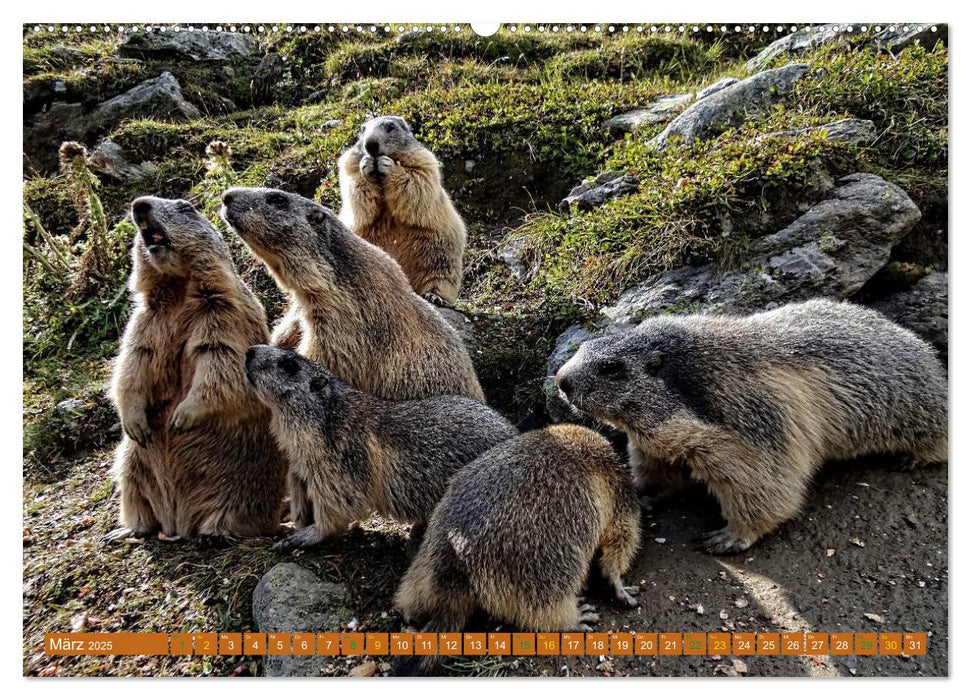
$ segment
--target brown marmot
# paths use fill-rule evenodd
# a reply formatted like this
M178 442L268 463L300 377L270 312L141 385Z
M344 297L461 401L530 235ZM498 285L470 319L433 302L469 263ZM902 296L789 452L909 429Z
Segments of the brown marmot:
M475 609L482 609L494 618L528 631L590 630L586 623L598 620L590 605L581 605L578 598L597 552L601 569L619 602L632 608L637 603L622 581L640 543L640 509L633 483L606 439L591 430L575 425L559 425L527 433L494 447L458 472L430 519L424 541L395 595L395 605L409 623L430 631L460 631Z
M466 228L443 186L439 162L431 151L417 141L408 123L399 116L385 116L370 120L361 127L359 140L339 158L339 176L342 199L341 220L355 233L386 251L400 264L416 293L439 305L453 304L457 299L462 280L462 259L466 243Z
M700 546L713 553L740 553L799 511L814 473L825 461L851 459L868 453L903 455L917 465L947 461L947 380L943 369L930 346L877 312L856 305L818 299L744 317L701 315L651 317L631 332L587 341L556 375L558 388L575 407L628 433L634 474L641 487L677 485L683 470L705 485L718 501L727 526L701 537Z
M270 189L234 187L223 194L223 217L268 268L282 289L291 295L301 319L299 353L326 366L349 385L387 399L409 399L440 395L464 395L480 401L484 398L470 358L460 338L432 305L413 293L399 265L384 251L350 232L331 210L300 196Z
M286 465L269 432L270 413L243 379L245 349L269 338L264 309L237 274L227 244L213 226L188 201L141 197L132 202L131 216L138 229L132 248L133 268L129 284L134 306L115 362L111 392L125 432L113 466L121 501L120 525L107 539L162 533L183 538L261 535L279 533Z
M347 529L348 525L375 512L422 529L455 472L493 446L518 435L518 431L504 418L480 402L461 396L441 396L405 401L390 401L350 388L328 370L288 349L263 345L250 348L246 355L246 377L272 412L271 430L290 465L291 513L298 530L274 546L279 552L312 546Z

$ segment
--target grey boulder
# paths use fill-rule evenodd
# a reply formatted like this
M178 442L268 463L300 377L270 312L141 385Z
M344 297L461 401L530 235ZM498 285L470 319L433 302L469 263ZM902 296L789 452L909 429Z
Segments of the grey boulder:
M677 117L659 134L652 140L652 144L660 150L674 143L690 144L697 140L708 140L728 127L738 124L747 116L765 113L783 95L791 90L793 86L808 70L808 64L790 64L779 68L762 72L723 88L705 98L695 102Z
M198 61L257 60L262 56L258 41L252 36L244 33L220 31L183 30L178 32L172 31L133 34L117 48L121 57L162 59L169 58Z
M638 183L636 179L621 172L613 171L599 175L595 178L576 187L559 203L558 208L561 213L568 214L574 205L580 211L590 211L601 206L610 200L633 192L637 190Z
M874 37L879 47L892 52L898 51L913 45L917 44L928 50L933 49L939 41L948 46L948 24L918 24L884 29Z
M294 563L280 563L270 569L259 582L253 594L253 618L259 631L266 632L296 632L339 631L353 616L344 603L346 593L343 586L325 582L312 573ZM265 674L272 677L314 676L319 675L321 664L320 656L266 656L265 661Z
M757 142L772 137L797 137L819 133L823 134L826 140L856 144L871 144L876 141L878 137L875 125L872 121L853 118L848 118L823 125L779 132L775 132L758 137Z
M755 70L760 70L782 55L793 56L799 56L827 44L845 41L850 35L844 31L843 25L831 24L806 27L798 30L770 44L757 55L746 63L746 67Z
M921 278L910 288L890 295L869 304L892 320L913 331L935 347L942 358L947 359L948 353L948 272L934 271Z
M617 115L606 120L603 124L603 128L616 138L643 126L663 123L669 120L675 111L688 104L692 101L693 97L690 93L666 95L658 98L643 107Z

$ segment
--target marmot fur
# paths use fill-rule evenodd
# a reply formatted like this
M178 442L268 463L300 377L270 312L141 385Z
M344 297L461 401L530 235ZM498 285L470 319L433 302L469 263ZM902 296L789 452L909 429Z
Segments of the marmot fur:
M132 217L138 229L132 249L133 268L129 284L134 306L114 369L111 392L125 432L116 457L114 472L120 493L122 527L110 534L109 539L160 532L168 536L244 536L279 532L286 466L269 432L270 413L244 381L244 355L249 345L266 342L268 331L263 308L237 274L225 241L211 224L187 201L142 197L132 203Z
M605 439L589 429L573 425L558 425L524 434L492 448L458 472L430 519L424 540L395 596L395 604L409 623L430 631L460 631L476 608L481 608L493 617L527 631L590 630L586 623L598 620L590 606L581 605L578 598L597 552L604 577L612 584L617 600L629 607L637 604L622 580L640 543L640 510L632 480Z
M629 333L587 341L559 371L555 380L562 393L579 409L629 434L632 469L640 487L677 485L684 467L693 480L704 482L720 504L727 527L703 536L701 546L713 553L739 553L800 511L811 477L824 462L875 453L902 454L918 465L947 461L947 379L930 345L871 309L819 299L743 317L707 315L666 316L649 319Z
M463 395L482 401L483 395L470 358L460 338L433 306L412 292L399 265L385 252L350 232L330 210L306 198L276 190L256 188L232 188L223 194L223 217L267 266L282 289L291 294L301 319L299 353L325 366L354 388L388 399L409 399L440 395Z
M483 404L466 397L442 396L406 401L388 401L350 388L326 369L288 349L263 345L250 348L246 356L246 377L272 412L271 430L290 465L291 514L298 531L275 546L280 551L312 546L347 529L348 524L376 512L401 522L414 523L420 532L455 472L493 446L519 434L508 421Z
M370 120L362 126L359 139L339 160L339 176L342 198L341 220L355 233L386 251L400 264L416 293L437 304L453 304L457 299L462 280L462 259L466 243L466 229L449 196L443 188L439 163L433 153L416 140L408 123L399 116L386 116Z

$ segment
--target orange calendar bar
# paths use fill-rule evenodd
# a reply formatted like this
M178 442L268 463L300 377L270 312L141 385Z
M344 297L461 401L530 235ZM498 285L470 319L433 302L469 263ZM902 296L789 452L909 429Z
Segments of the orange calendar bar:
M392 655L414 655L414 641L413 634L409 633L391 633L390 638L390 647Z
M900 655L903 653L902 634L898 633L879 633L879 655Z
M267 653L270 655L292 655L290 634L282 633L268 633L267 646Z
M462 655L462 635L459 633L439 633L438 637L439 653L443 655Z
M218 635L215 633L197 633L193 635L194 641L195 655L217 655L218 639Z
M582 633L573 632L569 633L562 633L561 638L561 654L567 656L576 656L583 655L585 647L585 635Z
M539 633L537 636L537 653L540 655L560 655L560 633Z
M340 654L340 633L318 633L316 641L318 655L327 656L336 656Z
M414 651L415 655L436 655L438 652L438 635L434 633L416 633L414 641Z
M292 651L293 655L315 655L315 633L292 633Z
M780 648L780 635L777 633L771 633L759 632L757 635L757 655L774 655L779 654Z
M536 643L535 634L531 633L514 633L512 642L513 644L513 655L536 655Z
M733 633L732 639L733 653L740 656L749 655L754 655L756 652L756 635L753 633Z
M616 632L610 634L610 654L616 656L625 656L633 654L634 646L633 633L628 633Z
M807 654L821 656L829 655L829 635L825 633L806 633L805 649Z
M608 654L608 634L604 633L586 633L586 655L604 655Z
M389 654L389 633L369 633L366 634L366 640L365 651L368 656L383 656Z
M659 645L660 655L664 656L671 655L681 655L682 651L681 642L682 644L682 635L679 633L661 633L659 636Z
M781 636L781 654L791 656L804 655L805 651L805 633L800 632L798 633L783 633Z
M877 647L878 641L876 633L855 633L855 653L858 655L875 655L877 652Z
M465 633L463 636L463 653L466 655L485 655L489 649L486 633ZM502 653L509 653L507 651Z
M168 655L169 651L169 635L162 633L49 633L45 635L45 653L49 655Z
M512 654L512 638L510 633L488 633L488 654L496 656Z
M658 651L658 635L653 633L641 633L639 632L634 634L635 646L635 655L657 655Z
M363 633L341 633L340 637L341 641L341 654L346 656L357 655L363 655L365 646L365 639Z
M193 642L192 635L187 633L170 634L170 655L184 655L191 656L193 652Z
M683 633L683 655L702 655L706 654L707 635L704 633Z
M903 653L909 656L924 655L927 653L927 633L904 633L903 638Z
M708 633L708 654L713 655L727 655L731 653L731 633Z
M853 633L830 633L830 655L851 655L853 651Z
M234 656L243 654L243 638L242 634L236 633L220 633L218 636L218 653L222 655Z

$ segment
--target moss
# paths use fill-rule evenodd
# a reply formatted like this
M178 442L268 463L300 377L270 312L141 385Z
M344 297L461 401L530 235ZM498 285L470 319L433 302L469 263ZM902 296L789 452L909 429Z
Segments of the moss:
M607 43L597 48L559 54L549 62L549 71L555 75L586 80L597 79L610 79L622 81L631 81L651 75L658 75L682 80L710 69L713 63L709 54L700 44L687 40L665 39L653 36L635 35Z

